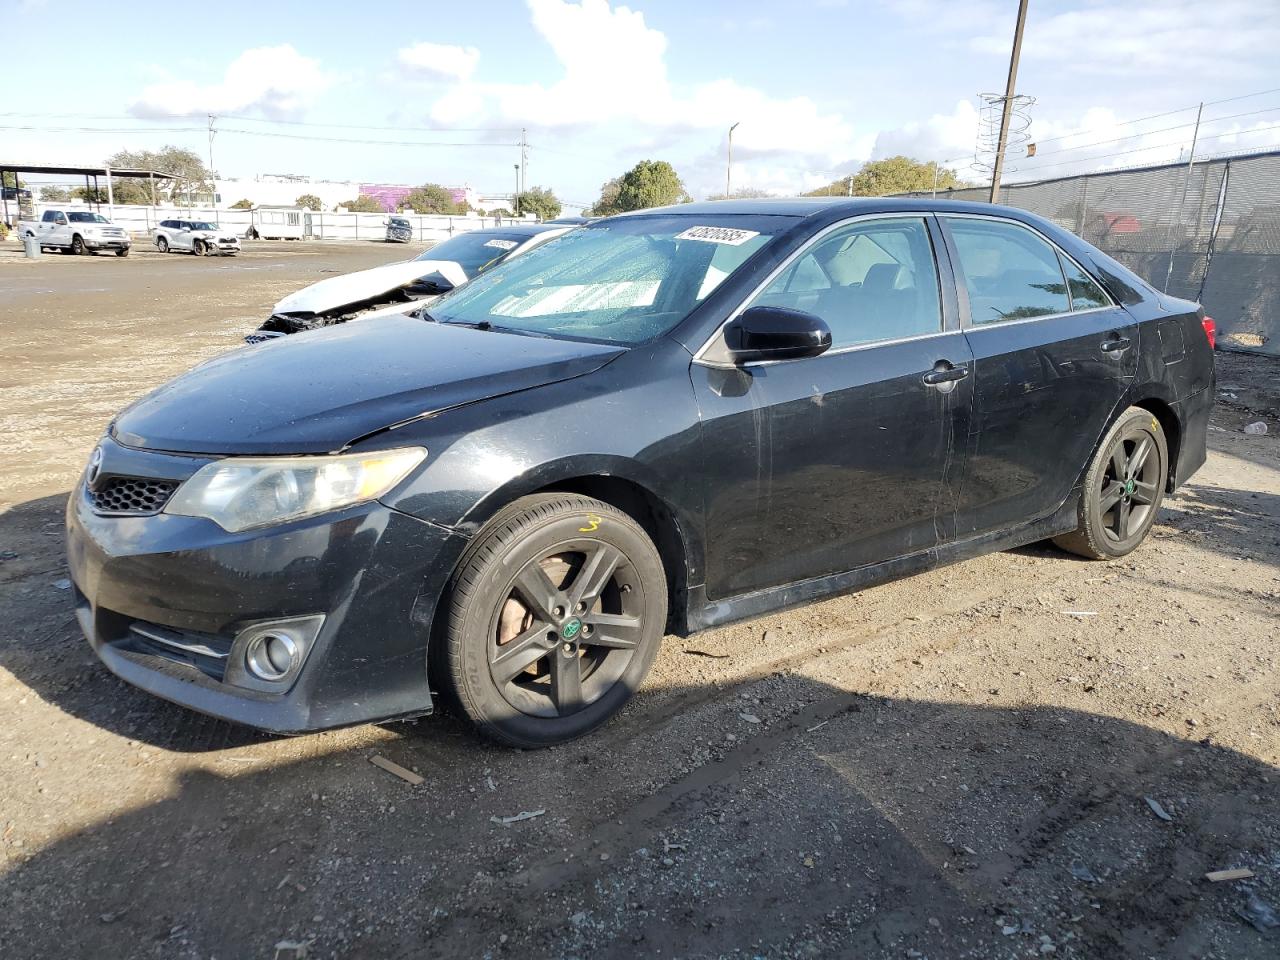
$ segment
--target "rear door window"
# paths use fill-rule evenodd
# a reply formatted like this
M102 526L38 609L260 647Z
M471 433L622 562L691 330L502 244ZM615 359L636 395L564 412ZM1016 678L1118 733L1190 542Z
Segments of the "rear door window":
M972 324L981 325L1065 313L1071 310L1066 281L1055 249L1029 229L1011 222L959 217L947 217L968 294Z

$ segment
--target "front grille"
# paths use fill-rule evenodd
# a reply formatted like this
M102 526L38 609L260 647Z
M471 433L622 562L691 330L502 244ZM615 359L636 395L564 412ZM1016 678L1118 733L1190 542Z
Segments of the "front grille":
M103 482L100 489L87 491L94 512L101 514L141 516L158 514L178 487L175 481L134 477L111 477Z

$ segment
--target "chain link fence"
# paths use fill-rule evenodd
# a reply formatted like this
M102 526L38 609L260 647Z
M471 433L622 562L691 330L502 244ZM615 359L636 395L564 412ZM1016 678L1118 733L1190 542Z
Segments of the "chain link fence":
M1280 151L1196 161L1188 177L1186 163L1102 173L1002 186L1000 202L1036 213L1079 235L1129 267L1155 287L1177 297L1199 301L1218 324L1220 348L1280 355ZM987 187L939 191L937 198L987 201Z

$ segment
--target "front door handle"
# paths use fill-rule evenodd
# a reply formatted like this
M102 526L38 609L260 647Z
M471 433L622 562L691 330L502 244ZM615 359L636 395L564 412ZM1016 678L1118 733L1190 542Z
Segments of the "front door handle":
M1110 339L1103 341L1100 347L1101 351L1105 353L1116 353L1126 351L1131 344L1130 338L1124 337L1117 334L1113 333Z
M944 392L948 392L954 388L954 384L968 376L969 371L967 367L956 366L945 360L940 360L935 364L933 369L923 375L922 380L925 385L938 388Z

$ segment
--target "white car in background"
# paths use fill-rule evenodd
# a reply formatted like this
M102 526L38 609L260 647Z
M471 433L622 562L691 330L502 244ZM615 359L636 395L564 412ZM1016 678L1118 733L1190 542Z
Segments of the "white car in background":
M153 241L161 254L171 251L189 251L196 255L235 255L241 252L240 240L231 230L220 228L216 223L198 220L169 219L161 222L153 231Z
M342 323L411 311L464 283L498 263L517 256L575 228L571 226L531 223L473 230L442 241L413 260L399 262L322 280L282 299L275 306L269 319L244 339L248 344L258 343L278 337Z

